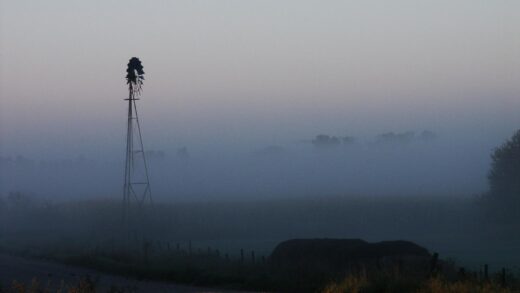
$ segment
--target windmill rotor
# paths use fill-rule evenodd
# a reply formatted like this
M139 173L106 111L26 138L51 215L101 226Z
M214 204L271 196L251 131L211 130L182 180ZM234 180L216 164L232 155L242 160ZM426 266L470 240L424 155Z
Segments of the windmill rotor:
M144 73L145 75L141 61L136 57L132 57L128 62L126 79L129 86L129 90L135 92L140 93L143 84L144 78Z

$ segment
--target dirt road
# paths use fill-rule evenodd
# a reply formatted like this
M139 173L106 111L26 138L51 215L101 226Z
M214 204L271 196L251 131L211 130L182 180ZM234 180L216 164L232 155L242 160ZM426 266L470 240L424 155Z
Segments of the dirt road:
M165 282L147 281L142 281L98 272L94 270L44 261L38 260L28 259L20 257L0 254L0 291L11 288L14 279L25 284L30 284L33 279L37 279L44 288L47 287L54 291L61 287L62 281L67 285L74 285L78 284L79 280L88 276L94 283L97 292L108 292L113 285L119 289L125 289L125 292L176 292L183 293L206 292L238 292L216 289L202 288L190 286L179 285Z

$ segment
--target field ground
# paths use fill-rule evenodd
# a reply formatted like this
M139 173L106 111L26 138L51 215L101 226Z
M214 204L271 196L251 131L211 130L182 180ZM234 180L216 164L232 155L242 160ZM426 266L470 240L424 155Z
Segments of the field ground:
M35 258L43 258L102 271L92 275L100 276L99 286L110 286L110 279L124 286L145 286L147 292L170 283L136 281L110 275L115 274L146 279L212 287L252 290L273 290L285 285L286 291L298 292L302 285L301 277L271 268L268 258L276 244L287 239L302 238L360 238L370 242L389 240L409 240L439 254L440 258L465 268L477 282L481 282L484 265L488 265L490 275L495 275L504 268L514 288L518 288L520 256L520 239L516 222L502 222L493 220L473 197L443 196L426 196L360 197L345 196L302 199L259 200L255 201L181 202L156 203L153 208L130 212L134 215L131 225L123 225L119 202L98 200L61 202L7 201L0 208L0 252ZM20 276L25 276L26 283L34 277L50 278L45 272L27 270L23 265L33 261L20 259L20 266L4 255L0 260L3 286ZM310 275L305 286L315 291L332 281L342 282L337 278ZM52 275L56 283L59 275L74 283L78 277L67 275L66 266L56 265L58 269ZM197 288L179 286L185 292L197 292ZM13 276L3 272L18 272ZM3 263L12 264L8 269Z

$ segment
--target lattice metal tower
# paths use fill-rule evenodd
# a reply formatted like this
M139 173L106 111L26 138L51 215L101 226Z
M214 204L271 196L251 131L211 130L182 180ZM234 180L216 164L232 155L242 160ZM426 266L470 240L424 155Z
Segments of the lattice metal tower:
M125 99L128 103L127 139L126 144L126 153L123 204L123 217L127 220L133 201L140 207L147 203L152 203L152 198L147 164L143 144L140 126L137 111L136 102L141 93L144 79L144 72L140 59L133 57L129 60L126 77L129 91L128 99Z

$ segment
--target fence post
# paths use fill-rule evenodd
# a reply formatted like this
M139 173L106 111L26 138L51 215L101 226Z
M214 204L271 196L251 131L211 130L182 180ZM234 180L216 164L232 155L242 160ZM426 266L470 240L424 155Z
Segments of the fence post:
M506 269L504 268L502 268L501 273L501 284L504 288L506 285Z
M434 276L435 275L437 270L438 256L439 256L437 252L436 251L433 255L431 260L430 275Z
M466 278L466 272L464 267L461 267L459 270L458 277L459 275L459 280L465 280Z
M145 240L143 244L143 252L144 262L147 263L148 263L149 254L151 243L149 241Z

